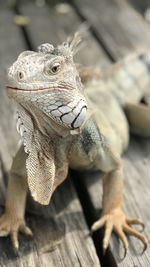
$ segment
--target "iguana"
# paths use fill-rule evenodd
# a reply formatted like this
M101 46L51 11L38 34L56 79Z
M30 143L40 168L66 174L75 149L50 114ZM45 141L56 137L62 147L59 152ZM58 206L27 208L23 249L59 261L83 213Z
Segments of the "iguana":
M145 94L150 83L150 58L145 54L139 54L123 61L102 77L98 76L99 71L90 69L80 70L80 76L74 61L74 55L80 40L80 34L76 33L72 39L55 47L50 44L43 44L38 47L38 51L23 51L9 69L8 76L7 92L9 97L15 100L17 104L17 127L22 139L22 144L13 161L10 173L4 214L0 217L0 236L10 235L14 247L17 251L19 247L18 238L19 231L32 236L32 232L26 224L24 217L25 211L26 199L28 188L34 200L44 205L48 205L55 189L66 179L69 167L76 170L99 170L104 173L103 182L103 198L101 218L92 225L92 232L105 225L105 232L103 243L104 251L108 247L112 231L116 232L122 241L126 252L128 248L128 242L125 233L131 234L142 241L146 250L148 242L145 235L130 226L134 224L144 225L141 220L129 217L122 211L123 193L123 171L121 153L126 149L129 139L129 126L136 133L150 137L150 123L149 108L139 103ZM127 116L129 120L128 125Z

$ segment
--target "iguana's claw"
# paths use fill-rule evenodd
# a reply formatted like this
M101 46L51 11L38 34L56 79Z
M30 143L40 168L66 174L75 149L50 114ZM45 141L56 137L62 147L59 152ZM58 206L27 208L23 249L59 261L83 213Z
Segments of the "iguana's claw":
M3 214L0 219L0 236L6 236L10 235L13 246L16 251L18 251L19 247L18 237L18 233L21 232L27 235L31 236L33 235L31 229L27 226L26 225L25 221L22 219L15 218L11 215L6 213L7 214Z
M99 228L105 225L105 232L103 242L103 247L104 253L108 247L111 235L113 230L117 233L123 244L125 250L125 254L124 257L126 256L128 247L128 241L126 237L125 233L132 235L136 237L140 240L141 240L144 245L144 248L143 253L146 249L148 244L148 242L145 236L141 233L135 229L130 226L132 224L138 224L144 227L144 223L138 219L134 219L126 218L124 214L121 209L116 209L114 210L108 214L106 214L101 218L94 223L91 228L92 232L96 231Z
M136 224L141 225L143 229L145 228L145 224L139 219L135 218L136 219L126 218L126 221L128 225Z

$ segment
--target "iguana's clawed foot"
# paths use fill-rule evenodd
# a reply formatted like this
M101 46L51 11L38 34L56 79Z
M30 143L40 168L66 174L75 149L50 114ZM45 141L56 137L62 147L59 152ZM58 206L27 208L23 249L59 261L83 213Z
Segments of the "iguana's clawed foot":
M130 226L130 225L134 224L138 224L144 227L144 223L138 219L131 219L127 218L120 208L114 210L108 214L106 214L101 218L94 223L91 228L92 232L103 226L105 226L105 232L103 241L103 245L104 253L108 247L111 235L113 230L115 231L121 240L122 240L125 251L125 255L126 255L128 247L128 241L125 234L126 233L134 236L141 240L144 245L144 252L147 247L148 242L145 236L141 233L135 229Z
M18 251L19 247L18 235L20 231L21 232L27 235L31 236L33 235L31 229L28 227L23 219L19 219L16 217L17 218L12 217L15 215L11 215L6 213L2 215L0 219L0 236L6 236L10 235L13 246L16 251Z

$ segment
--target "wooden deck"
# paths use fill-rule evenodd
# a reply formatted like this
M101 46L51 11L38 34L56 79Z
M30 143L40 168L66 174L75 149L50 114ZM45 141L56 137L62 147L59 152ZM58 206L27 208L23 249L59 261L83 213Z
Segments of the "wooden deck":
M5 92L6 70L12 63L20 52L26 49L33 49L43 42L58 43L74 32L82 22L88 21L90 28L86 46L77 57L77 61L85 65L96 65L105 68L114 62L129 54L137 49L150 46L150 25L145 21L143 16L145 8L148 7L148 1L142 0L143 6L140 1L131 0L131 3L124 0L73 0L66 6L60 6L57 0L58 5L44 5L44 1L20 1L17 6L6 6L0 0L0 200L2 204L5 196L5 186L12 159L17 147L18 137L15 127L15 122L13 118L14 108L8 99ZM27 210L26 218L34 233L34 238L30 240L20 235L20 251L18 257L14 252L9 242L9 238L0 238L0 266L19 267L35 267L88 267L92 266L113 267L150 267L150 247L141 255L142 247L141 243L133 238L130 238L130 247L126 258L122 260L122 245L115 236L113 236L110 248L104 257L101 246L103 231L98 231L91 237L89 233L89 226L99 217L101 205L102 191L99 174L87 173L75 173L74 171L54 195L51 203L47 208L36 204L30 199ZM150 239L150 214L148 205L150 200L150 140L132 137L128 151L124 154L125 192L125 209L130 215L141 217L146 225L145 233ZM24 21L19 22L19 15L24 15Z

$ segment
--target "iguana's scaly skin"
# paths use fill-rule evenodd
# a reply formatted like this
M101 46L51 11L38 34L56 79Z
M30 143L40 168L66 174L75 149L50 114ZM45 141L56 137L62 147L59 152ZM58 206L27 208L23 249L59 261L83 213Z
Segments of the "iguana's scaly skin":
M104 251L108 246L112 230L116 232L123 242L126 252L128 247L128 242L124 231L135 236L141 240L146 248L147 244L147 240L145 236L129 226L135 223L143 225L140 220L128 218L124 213L122 209L123 193L123 181L122 164L120 156L128 144L129 129L127 120L123 110L125 107L130 118L131 124L135 122L139 133L144 133L138 120L133 120L131 115L143 95L149 85L149 70L150 60L143 56L137 56L123 62L111 72L101 79L95 79L96 71L91 72L81 71L81 77L85 82L86 88L83 92L83 87L77 70L73 60L73 55L78 42L80 41L79 34L76 34L73 40L55 48L49 44L40 45L38 53L29 51L23 52L9 70L8 75L8 84L7 89L9 97L13 98L18 103L18 119L17 124L18 130L22 137L24 150L22 145L13 161L7 192L5 213L0 219L0 235L10 235L15 248L19 249L18 236L18 232L21 231L31 235L31 231L26 225L24 218L27 189L29 188L32 195L35 200L44 205L48 204L54 191L57 187L67 177L68 167L76 169L87 169L100 170L104 172L103 185L103 212L101 217L92 227L93 231L104 225L105 225L105 236L103 242ZM150 120L148 116L145 125L145 129L149 135L149 131L146 124ZM135 106L126 104L131 101Z

